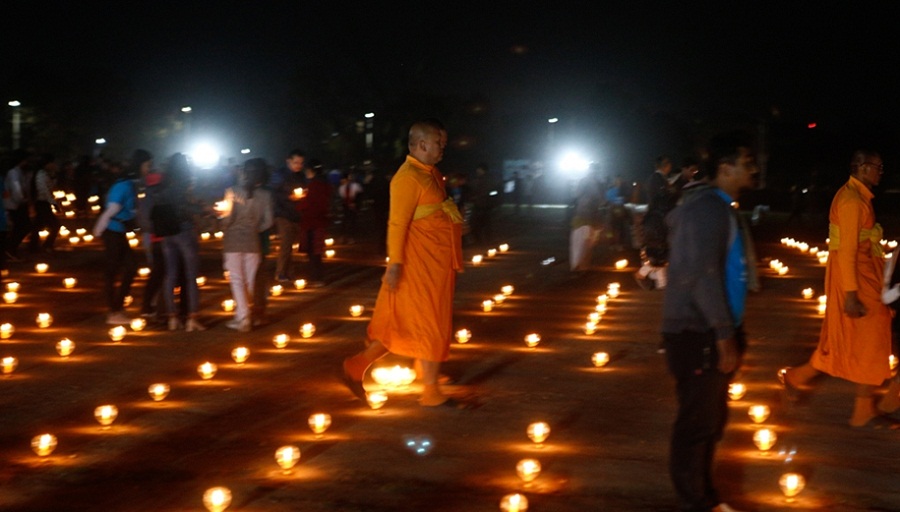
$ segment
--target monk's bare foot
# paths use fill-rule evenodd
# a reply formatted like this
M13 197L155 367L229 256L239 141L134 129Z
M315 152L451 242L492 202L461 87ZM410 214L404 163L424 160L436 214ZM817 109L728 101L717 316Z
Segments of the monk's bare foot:
M434 407L442 405L450 398L437 391L433 391L425 390L418 401L421 406L430 407Z

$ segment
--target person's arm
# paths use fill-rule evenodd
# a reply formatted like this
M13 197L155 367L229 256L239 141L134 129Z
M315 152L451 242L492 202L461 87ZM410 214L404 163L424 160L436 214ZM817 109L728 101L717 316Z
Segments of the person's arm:
M843 303L843 312L852 318L858 318L863 316L868 312L858 297L857 254L859 246L859 235L862 225L862 206L858 200L846 200L838 202L838 228L840 235L840 242L836 257L844 292Z
M401 176L391 181L390 192L390 209L388 227L387 243L389 262L385 275L385 282L392 291L396 289L400 279L405 256L404 250L408 233L409 226L412 221L417 206L420 186L411 176Z
M118 203L108 203L106 208L95 224L92 232L95 237L101 236L108 226L110 221L118 212L122 210L122 205Z

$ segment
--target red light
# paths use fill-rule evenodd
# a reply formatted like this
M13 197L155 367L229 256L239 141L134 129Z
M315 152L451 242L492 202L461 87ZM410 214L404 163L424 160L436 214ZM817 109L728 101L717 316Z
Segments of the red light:
M813 122L809 123L807 124L808 129L813 129L817 127L817 123Z

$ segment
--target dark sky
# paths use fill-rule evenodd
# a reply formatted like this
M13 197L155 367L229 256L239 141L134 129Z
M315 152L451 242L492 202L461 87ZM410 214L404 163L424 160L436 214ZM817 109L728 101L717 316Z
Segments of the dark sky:
M689 148L696 126L773 121L787 131L815 120L823 134L861 138L877 131L879 144L894 143L900 81L894 62L899 46L892 1L845 3L830 9L820 2L720 2L697 7L675 2L408 2L204 1L55 2L37 0L4 6L7 29L0 31L0 46L8 71L0 82L2 93L29 103L49 117L81 126L85 138L102 135L125 146L154 143L147 134L178 117L179 106L191 104L194 134L209 132L229 145L259 147L273 161L293 145L316 146L325 131L323 119L338 129L371 110L380 126L402 132L403 116L429 112L429 102L483 106L486 113L479 116L451 115L448 124L452 133L476 136L472 157L496 160L518 157L536 158L546 145L547 117L560 117L553 139L582 146L597 159L637 168L660 152L679 154Z

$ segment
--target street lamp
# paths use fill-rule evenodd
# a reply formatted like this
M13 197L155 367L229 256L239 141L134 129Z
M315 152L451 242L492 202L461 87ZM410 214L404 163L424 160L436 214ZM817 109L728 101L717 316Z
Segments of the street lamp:
M107 140L102 137L100 137L95 139L95 146L96 144L95 152L95 156L99 156L101 154L102 150L102 146L106 144Z
M21 111L20 113L21 102L17 100L12 100L7 103L13 109L12 114L12 149L19 149L20 143Z
M548 150L552 150L554 142L554 125L560 121L557 117L552 117L547 120L548 124Z
M184 139L183 144L186 146L189 141L190 137L191 127L191 119L192 107L187 105L180 108L181 111L184 115Z
M366 130L365 138L365 142L367 154L371 155L373 146L373 120L375 116L374 112L369 112L363 115L366 120L365 124Z

